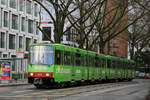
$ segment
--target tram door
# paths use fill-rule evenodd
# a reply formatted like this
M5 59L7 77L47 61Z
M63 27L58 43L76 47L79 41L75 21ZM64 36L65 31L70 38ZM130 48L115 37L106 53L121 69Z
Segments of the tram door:
M71 55L71 60L72 66L71 71L72 81L75 81L75 54L73 52Z
M89 80L89 57L90 56L86 55L86 73L85 71L86 75L87 80Z

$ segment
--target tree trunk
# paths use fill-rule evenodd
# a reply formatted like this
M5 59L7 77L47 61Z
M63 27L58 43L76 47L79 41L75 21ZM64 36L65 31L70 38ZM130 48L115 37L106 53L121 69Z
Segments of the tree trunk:
M132 59L133 61L134 57L134 46L132 44L130 51L130 59Z
M60 32L56 29L54 29L54 37L55 43L60 43L61 41Z
M99 49L100 47L99 52L103 54L104 54L104 50L105 44L102 40L99 44Z

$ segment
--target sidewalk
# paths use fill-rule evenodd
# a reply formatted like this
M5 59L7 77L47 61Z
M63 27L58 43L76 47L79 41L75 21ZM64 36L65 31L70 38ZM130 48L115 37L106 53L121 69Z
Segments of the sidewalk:
M0 83L0 87L14 86L23 85L29 85L27 81L28 80L16 80L18 81L14 80L9 80L5 81L7 80L3 81L1 79Z

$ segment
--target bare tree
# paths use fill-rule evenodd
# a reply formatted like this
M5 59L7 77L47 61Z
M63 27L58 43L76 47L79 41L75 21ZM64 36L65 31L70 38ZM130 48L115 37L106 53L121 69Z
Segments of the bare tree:
M77 9L78 8L72 8L71 10L69 9L74 1L75 0L45 0L46 2L47 3L52 6L53 11L50 10L52 9L47 8L42 1L44 0L32 0L38 3L48 14L52 21L54 25L54 41L50 39L52 38L47 36L48 38L51 42L60 43L61 41L61 39L63 35L67 30L65 32L64 28L64 24L68 15L69 15ZM39 27L41 26L38 26L39 30L44 34L45 34L43 30Z
M146 11L150 12L150 7L149 9L150 3L150 1L148 0L131 0L132 3L136 3L137 4L143 8L145 9L143 10L148 10Z
M100 44L99 45L101 54L102 53L104 53L104 48L107 42L108 42L114 38L119 35L124 34L123 36L127 35L125 36L127 37L126 40L128 37L128 27L132 25L134 23L139 19L141 18L143 14L140 15L129 23L128 22L128 14L131 9L128 8L128 4L127 0L120 1L116 0L106 0L104 4L102 5L104 6L101 6L102 11L100 12L93 12L92 18L94 22L95 18L96 20L96 13L101 13L101 17L99 17L99 19L95 26L95 29L97 33L95 38L91 44L88 46L91 47L95 44L94 43Z
M139 20L133 24L132 26L131 24L129 38L128 42L129 40L129 45L130 57L131 59L135 59L135 55L137 54L140 54L145 47L149 44L150 40L150 19L149 15L150 17L150 12L143 7L145 5L149 5L141 0L141 2L133 1L131 3L133 10L133 12L129 14L130 19L129 20L131 21L135 19L133 18L137 18L140 14L141 13L145 13L141 19L137 19ZM135 53L136 51L136 54Z
M88 45L89 37L90 34L93 30L94 26L98 20L98 17L100 17L100 13L99 13L97 14L97 18L92 22L90 18L91 15L94 10L98 10L100 12L100 9L102 9L97 7L99 6L100 7L101 4L102 6L105 0L87 0L86 2L82 0L77 0L75 4L73 5L78 8L78 11L74 14L72 14L69 16L68 17L69 22L72 24L75 22L77 22L77 23L73 25L73 28L77 30L78 34L78 36L77 43L79 44L79 48L83 48L88 49ZM96 9L97 8L99 9Z

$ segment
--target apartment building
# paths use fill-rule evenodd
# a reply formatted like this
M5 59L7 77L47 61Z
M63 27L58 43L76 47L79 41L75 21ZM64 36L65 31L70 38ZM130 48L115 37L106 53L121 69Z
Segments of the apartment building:
M39 5L31 0L0 0L0 58L8 58L17 57L17 52L18 48L20 48L26 53L28 53L28 47L29 43L38 42L39 38L39 31L37 27L37 26L39 22L39 14L38 16L39 9ZM12 71L17 72L22 72L27 69L27 62L23 62L19 63L13 62L16 64L13 64L12 69ZM20 65L20 64L22 64L21 68Z

